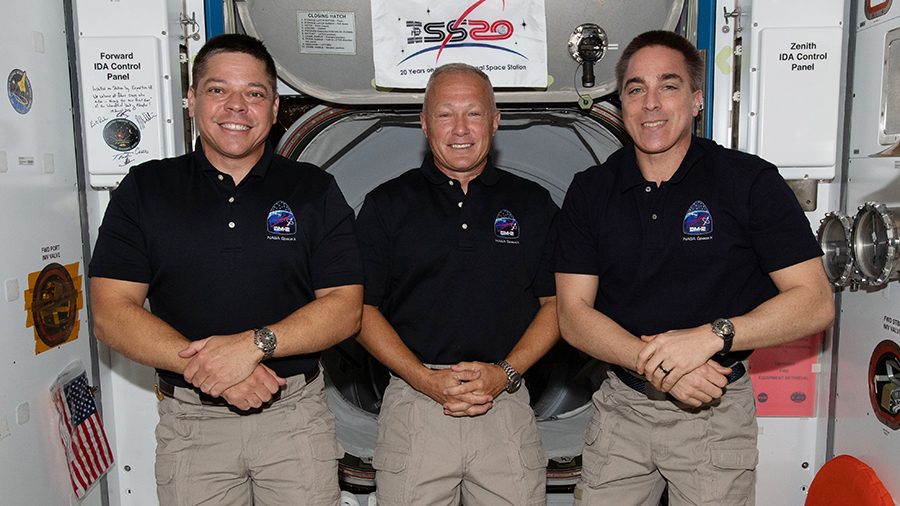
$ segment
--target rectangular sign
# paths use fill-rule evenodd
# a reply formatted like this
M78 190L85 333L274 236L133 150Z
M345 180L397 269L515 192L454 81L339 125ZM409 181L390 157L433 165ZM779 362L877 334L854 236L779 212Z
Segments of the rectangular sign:
M79 40L82 109L87 160L92 186L106 186L106 182L98 183L96 179L110 180L102 176L125 175L133 165L162 157L162 120L158 44L155 37L84 37Z
M356 54L356 43L355 12L307 11L298 11L299 45L301 53L314 54L343 54L352 55Z
M749 369L756 397L757 415L775 417L815 417L815 397L817 376L813 369L817 364L819 346L823 339L823 332L772 348L755 349L749 360Z
M488 75L495 87L513 87L546 88L548 84L547 61L546 22L544 0L535 0L527 2L512 2L477 0L456 0L441 2L372 0L373 57L375 68L375 82L378 87L424 89L431 72L440 65L453 62L464 62L480 68Z

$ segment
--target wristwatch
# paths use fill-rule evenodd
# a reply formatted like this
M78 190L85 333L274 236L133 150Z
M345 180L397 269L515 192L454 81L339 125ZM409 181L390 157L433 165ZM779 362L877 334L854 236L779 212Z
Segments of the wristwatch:
M718 352L718 355L724 355L728 353L732 346L735 332L733 323L729 320L724 318L718 318L711 324L712 328L712 331L724 341L724 344L722 350Z
M508 381L506 391L511 394L516 392L521 387L522 381L522 376L509 364L504 359L495 363L499 366L507 373Z
M254 342L256 345L264 354L263 360L267 360L273 356L277 345L277 340L275 334L269 329L265 327L254 329Z

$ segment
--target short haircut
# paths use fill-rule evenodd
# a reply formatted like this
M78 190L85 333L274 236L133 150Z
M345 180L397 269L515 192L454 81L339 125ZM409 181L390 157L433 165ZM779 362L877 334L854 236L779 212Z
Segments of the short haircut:
M689 76L691 91L694 92L701 89L704 69L704 64L699 52L693 44L684 37L674 32L662 30L655 30L646 32L634 38L625 49L621 55L615 67L617 89L620 94L624 91L624 84L625 74L631 59L636 52L646 47L655 46L666 47L680 52L684 57Z
M422 112L426 113L426 106L432 85L439 76L446 74L468 74L477 76L485 82L490 92L490 112L494 113L497 109L494 94L493 87L487 74L481 70L469 64L456 62L458 63L448 63L440 66L432 72L426 84L425 97L423 101Z
M197 54L192 71L192 88L196 86L206 72L210 58L221 53L243 53L251 56L264 63L268 80L273 92L277 92L277 73L274 61L262 41L246 34L220 34L209 39Z

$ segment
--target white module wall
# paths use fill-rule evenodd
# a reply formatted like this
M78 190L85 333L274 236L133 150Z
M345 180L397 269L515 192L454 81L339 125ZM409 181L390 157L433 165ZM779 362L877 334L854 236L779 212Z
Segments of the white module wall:
M842 318L834 430L834 453L853 455L872 467L896 502L900 500L900 433L879 421L870 401L868 376L870 359L876 346L884 340L900 343L900 331L892 321L900 319L900 287L895 280L876 287L862 286L856 290L849 288L843 289L841 314ZM888 148L893 140L883 139L881 114L886 41L891 31L900 28L900 6L894 4L884 16L869 20L864 13L864 2L859 2L856 30L856 60L853 78L852 110L849 133L850 137L846 213L854 217L859 206L871 201L881 202L891 209L900 206L900 156L870 157Z
M90 342L86 302L81 219L63 2L56 0L36 0L7 5L0 19L0 71L7 80L7 91L0 105L0 279L4 294L0 301L0 431L0 488L3 504L77 505L58 431L58 417L48 388L72 360L82 360L91 379ZM59 268L60 292L54 295L38 274ZM83 499L83 505L101 505L102 490L97 486Z

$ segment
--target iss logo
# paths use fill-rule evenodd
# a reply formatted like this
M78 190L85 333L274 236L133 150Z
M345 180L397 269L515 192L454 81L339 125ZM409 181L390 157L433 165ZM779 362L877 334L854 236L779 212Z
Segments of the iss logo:
M495 235L498 238L516 240L520 237L520 230L517 222L512 213L505 209L498 213L494 223Z
M268 215L267 222L267 228L270 233L280 235L292 235L296 233L296 223L294 215L288 205L282 201L278 201L271 209Z
M465 10L458 18L444 22L425 22L417 20L406 20L406 27L410 29L406 45L414 45L427 44L428 46L417 51L400 62L401 64L411 58L430 51L436 51L435 63L439 60L441 53L449 43L453 43L453 47L479 47L499 50L524 56L507 48L489 43L508 39L513 36L514 26L509 20L501 19L492 21L472 19L468 18L472 11L487 0L478 0Z
M683 232L687 235L705 235L713 233L713 224L712 217L707 207L703 202L698 200L693 203L688 210L684 219L683 226Z

